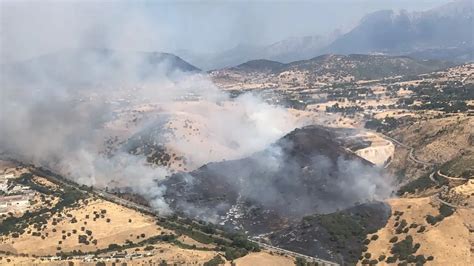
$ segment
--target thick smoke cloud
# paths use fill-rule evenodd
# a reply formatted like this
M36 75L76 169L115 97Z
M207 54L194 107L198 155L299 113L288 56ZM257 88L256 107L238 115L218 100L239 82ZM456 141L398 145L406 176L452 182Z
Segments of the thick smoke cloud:
M103 16L96 16L98 11L82 7L55 5L49 7L35 4L27 8L14 10L6 16L2 10L1 30L0 115L0 152L24 161L51 168L80 183L102 187L128 187L150 200L152 205L165 214L171 211L163 198L166 187L156 185L155 180L162 180L171 174L169 168L149 164L143 155L132 155L125 149L118 149L108 153L105 141L118 135L122 141L148 131L158 123L167 124L183 113L196 118L207 131L209 143L177 137L168 139L172 148L191 159L197 166L213 161L243 158L261 150L295 128L304 124L295 120L285 109L268 105L253 95L246 95L233 99L221 91L203 74L170 55L136 52L151 49L150 45L168 41L156 33L167 29L157 29L147 18L132 10L126 20L122 21L111 15L124 10L112 10ZM348 187L365 187L343 195L349 201L363 200L373 194L374 174L370 172L370 178L353 174L367 170L349 162L345 166L347 170L347 180L337 185ZM235 185L246 196L257 199L263 203L279 202L272 190L271 180L248 179ZM275 172L291 174L291 169L300 168L284 161L277 150L271 157L262 157L261 163L269 173ZM22 21L27 17L41 24L42 20L59 23L54 27L37 27L33 32ZM130 114L144 109L148 110L134 125L126 126ZM167 131L152 136L152 142L161 142ZM25 36L31 33L41 41L48 38L48 42L33 42ZM13 58L23 58L24 62L12 62ZM208 145L212 147L211 151L203 151ZM320 166L321 172L331 169ZM301 200L302 208L309 201ZM184 100L192 97L193 101Z
M393 193L393 180L380 169L340 148L334 136L328 137L326 129L316 126L309 126L302 129L298 129L263 150L243 159L212 163L189 174L175 177L174 181L167 180L165 183L170 187L167 192L167 196L174 207L190 215L213 222L221 222L231 209L241 205L234 212L236 219L263 219L268 211L290 220L318 213L329 213L348 208L355 205L385 199ZM203 201L195 200L203 197L208 200ZM222 201L214 201L215 198L223 198Z
M210 138L218 146L226 149L215 149L211 155L204 153L184 138L171 138L174 149L199 163L205 163L211 160L239 158L263 148L297 126L287 111L267 104L255 97L248 95L232 100L215 86L205 75L171 55L137 52L142 49L147 50L147 44L155 44L162 39L158 36L149 36L157 31L149 20L132 10L126 21L120 21L110 15L114 10L99 18L92 16L97 10L90 14L90 7L71 5L39 5L31 2L31 6L21 5L17 8L9 8L12 12L7 15L2 11L0 118L0 152L23 161L51 168L82 184L104 187L127 187L151 200L151 204L164 213L171 211L161 197L165 188L156 186L153 180L161 180L170 174L169 168L148 164L144 155L131 155L125 148L106 154L105 140L120 135L121 141L141 133L156 122L156 113L167 113L164 123L171 121L182 111L179 107L187 104L183 99L192 95L194 108L185 112L198 116L211 134ZM52 25L41 21L64 23L53 27L46 27L33 34L49 41L45 43L28 42L26 36L30 32L23 20L30 15L33 21ZM125 126L127 115L141 108L151 109L133 126ZM14 63L9 59L21 57L21 53L36 56L30 59ZM157 134L154 141L159 141L163 134ZM67 49L56 50L62 47L72 47Z
M248 94L232 101L226 94L221 92L202 74L193 72L187 73L176 68L175 57L165 58L157 62L149 63L150 54L123 53L106 50L73 50L43 57L19 64L7 66L2 73L2 99L0 119L0 147L2 151L25 161L52 168L83 184L106 187L115 184L128 187L152 200L152 204L164 212L169 211L161 198L163 188L154 186L153 180L161 180L170 174L167 168L148 165L144 156L131 154L121 149L110 154L103 154L104 141L116 133L111 126L121 121L120 114L141 106L167 106L169 115L165 119L170 122L179 111L172 109L187 102L176 100L190 95L197 97L195 114L206 118L203 122L213 134L213 141L226 145L230 142L234 145L233 154L213 154L214 159L236 158L247 155L271 143L296 126L285 110L271 106ZM173 144L177 151L198 161L209 162L209 157L184 139L176 138ZM125 133L131 135L145 131L148 125L155 122L153 116L145 116L143 120ZM214 108L206 109L208 105L215 106L230 105L214 113Z

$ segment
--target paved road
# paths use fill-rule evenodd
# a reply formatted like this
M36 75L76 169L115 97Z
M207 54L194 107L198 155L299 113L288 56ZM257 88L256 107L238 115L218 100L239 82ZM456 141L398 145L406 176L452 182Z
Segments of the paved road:
M468 178L454 177L453 177L446 175L442 174L440 170L438 170L437 172L437 176L438 175L444 178L456 181L464 181L469 180Z
M414 154L414 148L403 143L391 137L385 135L381 133L377 133L383 138L387 140L391 141L397 145L398 145L404 148L409 149L409 159L416 163L422 164L425 165L430 166L437 165L434 163L428 162L417 159Z
M439 182L435 179L434 178L434 174L437 172L432 172L429 176L430 180L435 183L439 184Z
M430 174L429 177L434 183L441 184L435 178L434 180L434 175L436 174L444 178L453 180L457 181L461 180L464 181L469 179L460 178L456 177L452 177L442 174L439 169L438 171L435 171ZM435 200L443 204L453 208L455 209L460 208L465 208L469 209L469 207L455 205L451 203L445 201L440 198L440 192L433 196L433 197Z
M437 164L429 162L428 162L417 159L414 155L414 148L411 148L409 154L409 159L417 163L422 164L428 166L433 166Z
M439 195L436 195L432 197L434 198L434 199L445 205L446 205L455 209L459 208L463 208L460 206L459 206L449 203L445 201L440 198L439 199Z
M253 240L248 240L255 243L262 247L272 251L283 253L288 255L292 255L293 257L297 257L302 258L309 262L315 262L319 264L317 265L328 266L338 266L339 264L325 260L320 259L302 254L290 251L273 246Z

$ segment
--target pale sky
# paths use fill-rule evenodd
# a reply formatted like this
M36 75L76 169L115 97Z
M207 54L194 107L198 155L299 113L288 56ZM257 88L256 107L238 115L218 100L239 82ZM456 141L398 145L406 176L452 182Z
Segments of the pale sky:
M423 11L451 1L447 0L319 0L297 1L197 1L76 1L23 1L2 0L0 6L0 59L4 62L23 60L38 55L63 49L81 47L95 47L119 49L172 52L177 50L184 49L201 52L216 52L229 49L239 44L269 44L286 38L331 33L336 29L349 30L367 13L383 9L405 9L411 11Z

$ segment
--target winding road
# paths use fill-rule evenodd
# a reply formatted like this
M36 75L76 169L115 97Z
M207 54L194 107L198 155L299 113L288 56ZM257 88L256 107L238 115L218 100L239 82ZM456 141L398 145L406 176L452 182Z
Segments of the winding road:
M414 155L414 148L403 143L391 137L385 135L381 133L379 133L382 137L404 148L409 149L409 154L408 158L412 161L426 166L435 166L438 164L434 163L428 162L417 159ZM464 181L469 180L469 179L457 177L452 177L444 174L439 170L435 171L433 171L429 176L430 180L435 183L441 185L439 181L437 181L434 177L435 174L446 179L454 181ZM439 202L448 206L456 209L459 208L466 208L462 206L458 206L445 201L440 198L440 193L439 193L432 197Z
M429 176L430 180L435 183L439 185L441 185L441 183L437 180L434 177L435 174L446 179L452 180L455 181L467 181L470 179L456 177L452 177L444 174L442 174L440 170L432 172ZM456 209L461 208L465 208L470 209L470 207L461 206L450 203L440 198L440 193L442 192L440 192L433 196L433 197L435 200L443 204L453 208Z
M378 133L381 137L396 144L397 145L407 149L409 149L409 154L408 158L412 161L416 163L417 163L428 166L433 166L437 164L435 163L427 162L419 159L415 157L414 152L414 148L403 143L393 138L388 136L381 133Z

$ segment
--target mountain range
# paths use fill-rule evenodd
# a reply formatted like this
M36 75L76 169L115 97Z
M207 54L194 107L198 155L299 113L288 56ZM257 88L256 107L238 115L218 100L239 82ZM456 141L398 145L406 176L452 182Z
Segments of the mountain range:
M408 12L404 10L397 12L390 10L384 10L375 12L365 16L355 28L349 32L343 35L326 48L325 50L335 53L386 53L390 54L407 53L429 49L440 49L472 47L473 43L473 0L463 0L449 3L443 6L423 12Z
M377 11L366 15L353 29L346 33L335 32L329 36L310 36L289 38L269 45L258 46L245 44L240 44L226 51L214 54L201 54L183 50L174 52L187 61L206 70L235 66L253 59L266 59L285 63L312 58L324 54L332 53L339 54L353 54L358 53L396 55L407 55L421 59L449 59L461 62L468 62L473 60L473 42L474 38L473 27L473 0L458 0L427 11L417 12L386 10Z
M205 54L193 53L192 51L182 50L174 52L187 61L197 65L203 69L215 69L237 65L241 63L255 59L265 59L287 63L292 61L301 60L313 57L315 53L331 43L339 33L334 33L333 36L327 37L317 35L300 37L293 37L267 45L260 46L245 44L240 44L228 50L214 54Z

